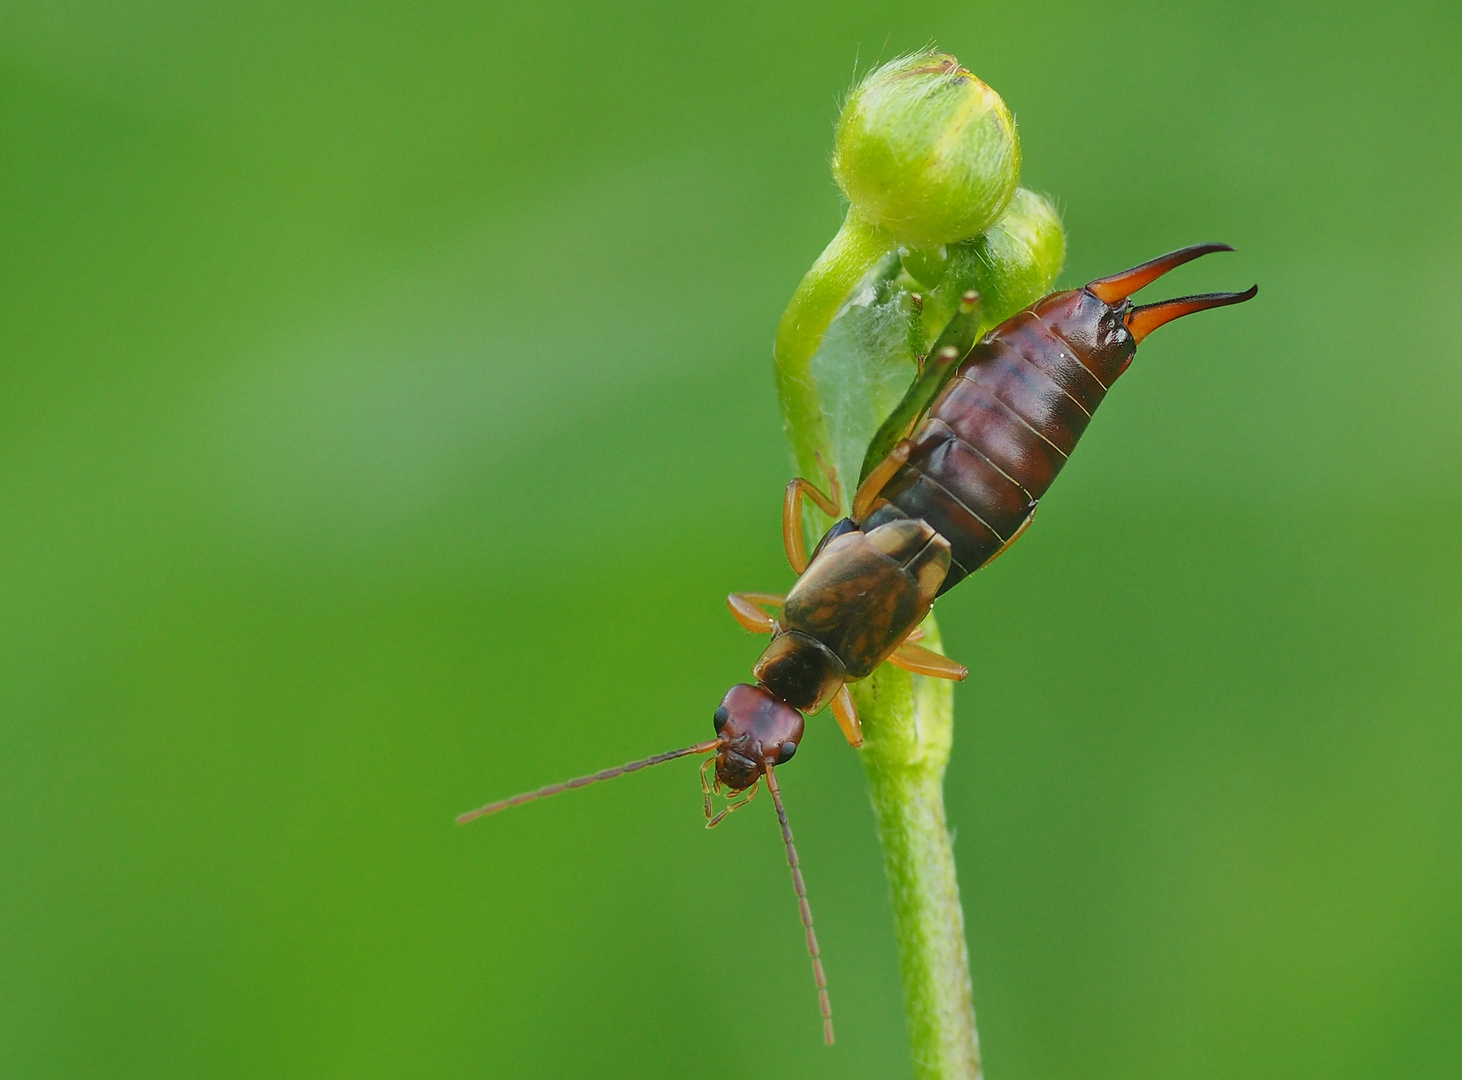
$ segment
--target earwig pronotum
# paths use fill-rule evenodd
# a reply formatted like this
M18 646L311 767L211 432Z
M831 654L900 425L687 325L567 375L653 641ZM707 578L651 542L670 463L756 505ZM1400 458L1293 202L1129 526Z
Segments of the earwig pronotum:
M850 745L862 746L861 725L847 685L868 676L885 661L921 675L962 681L967 668L918 644L921 623L937 598L1018 540L1113 382L1129 367L1138 343L1158 327L1187 314L1246 301L1258 292L1203 294L1134 307L1129 296L1167 272L1204 254L1233 249L1209 243L1185 248L1075 290L1050 295L993 329L971 347L978 297L968 292L904 399L874 437L848 515L835 522L808 557L801 528L804 498L838 519L841 499L836 474L829 469L830 496L800 476L788 483L783 506L783 545L798 579L789 594L735 593L727 598L733 616L748 630L772 636L752 671L757 683L732 686L713 716L716 738L496 802L458 816L459 824L530 801L688 755L711 754L700 770L708 828L751 800L764 777L776 808L818 987L826 1043L834 1042L830 1003L799 862L774 768L791 760L804 733L804 715L829 706ZM712 790L734 797L725 808L713 813Z

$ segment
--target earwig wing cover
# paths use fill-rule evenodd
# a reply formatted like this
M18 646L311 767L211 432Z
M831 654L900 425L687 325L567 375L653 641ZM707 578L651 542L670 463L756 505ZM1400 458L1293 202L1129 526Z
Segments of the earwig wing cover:
M905 519L879 527L869 534L855 532L839 537L801 577L787 599L783 617L788 629L800 630L824 643L844 663L851 678L863 678L874 670L928 611L934 592L927 587L942 567L947 567L948 547L925 522Z

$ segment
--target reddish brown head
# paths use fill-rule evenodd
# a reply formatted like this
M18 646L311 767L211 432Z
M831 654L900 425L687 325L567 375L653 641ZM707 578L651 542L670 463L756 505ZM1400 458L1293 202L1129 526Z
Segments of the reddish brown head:
M762 685L737 684L728 691L713 717L717 736L715 775L722 785L734 792L749 788L765 771L765 763L776 765L789 761L795 753L804 731L804 719L799 711L776 698Z

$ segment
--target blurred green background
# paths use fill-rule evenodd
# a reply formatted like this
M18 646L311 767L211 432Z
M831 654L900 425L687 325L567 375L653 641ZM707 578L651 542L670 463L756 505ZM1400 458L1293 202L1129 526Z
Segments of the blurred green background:
M969 664L948 787L990 1080L1462 1075L1462 563L1462 334L1456 314L1462 282L1462 18L1454 4L721 4L7 4L0 14L0 1073L7 1077L908 1077L909 1071L882 865L855 756L821 717L783 779L826 955L841 1041L825 1051L772 807L762 802L707 836L690 762L457 830L452 815L487 799L705 737L714 705L760 648L727 617L725 592L788 586L777 517L788 470L768 355L779 311L842 213L827 167L835 109L858 69L934 40L1004 94L1022 126L1025 185L1055 195L1069 227L1071 284L1195 241L1227 240L1240 250L1174 273L1168 294L1261 284L1258 302L1165 329L1147 345L1019 547L940 604L947 648Z

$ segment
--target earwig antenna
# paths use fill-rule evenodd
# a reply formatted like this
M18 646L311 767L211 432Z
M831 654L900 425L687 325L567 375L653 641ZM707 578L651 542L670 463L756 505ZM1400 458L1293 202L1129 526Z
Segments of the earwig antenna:
M774 777L773 767L769 762L764 766L767 785L773 799L781 830L802 920L806 933L808 951L810 955L824 1023L824 1038L827 1045L834 1044L834 1031L826 978L820 957L820 952L813 925L813 920L799 861L787 815L778 784Z
M461 814L456 819L457 824L465 824L476 819L522 804L601 781L612 779L621 775L682 757L714 750L719 743L716 738L691 746L656 755L620 766L515 795Z

